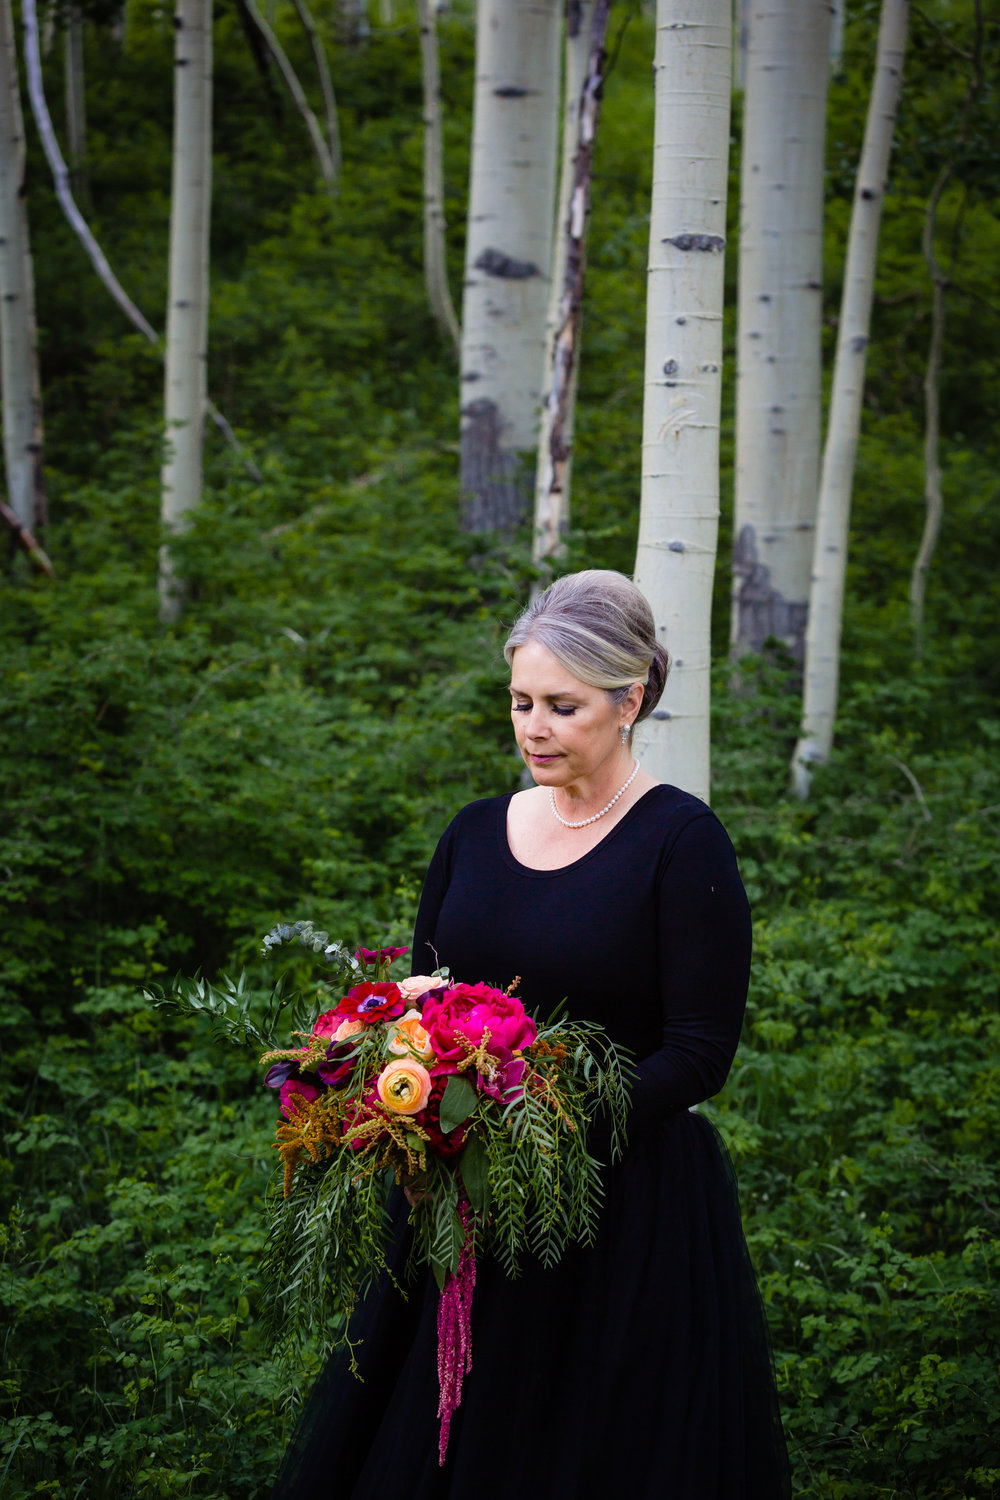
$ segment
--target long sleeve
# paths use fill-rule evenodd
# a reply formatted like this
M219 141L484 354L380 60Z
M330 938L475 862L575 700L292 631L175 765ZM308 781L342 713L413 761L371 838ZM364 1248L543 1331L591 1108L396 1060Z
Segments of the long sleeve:
M720 822L708 812L687 825L675 840L658 880L658 953L661 972L662 1046L638 1064L638 1080L633 1092L633 1124L641 1125L709 1098L723 1086L737 1048L747 995L751 948L750 912L731 844Z
M442 835L435 850L423 884L411 949L411 972L417 974L431 974L438 966L438 956L435 945L435 933L438 917L450 877L451 857L454 823Z

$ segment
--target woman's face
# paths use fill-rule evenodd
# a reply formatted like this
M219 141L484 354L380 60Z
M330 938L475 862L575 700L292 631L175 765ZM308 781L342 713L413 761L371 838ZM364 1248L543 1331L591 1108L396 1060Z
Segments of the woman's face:
M518 747L535 780L543 785L564 786L596 776L622 756L621 725L633 721L641 703L642 687L634 686L622 704L615 703L605 690L587 685L568 671L551 651L533 639L514 650L511 673L511 714Z

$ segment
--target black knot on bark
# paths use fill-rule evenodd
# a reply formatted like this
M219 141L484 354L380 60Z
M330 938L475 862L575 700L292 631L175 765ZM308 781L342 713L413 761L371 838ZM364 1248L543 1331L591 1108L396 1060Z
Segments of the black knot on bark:
M720 252L724 249L725 241L723 237L716 235L693 233L685 233L672 237L666 237L663 243L670 244L682 252L699 251L711 253Z
M508 84L507 86L501 86L493 90L494 96L506 99L513 99L525 97L529 91L525 88Z
M474 263L475 268L493 276L505 279L526 279L539 274L537 265L530 261L519 260L493 248L485 248Z
M668 376L676 374L678 370L678 362L674 359L668 359L663 366L663 371L664 375Z

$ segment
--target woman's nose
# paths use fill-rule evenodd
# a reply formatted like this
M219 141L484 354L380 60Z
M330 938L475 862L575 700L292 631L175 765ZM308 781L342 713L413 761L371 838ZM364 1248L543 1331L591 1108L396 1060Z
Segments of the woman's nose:
M526 730L528 737L535 739L541 737L547 732L543 710L534 705L528 715Z

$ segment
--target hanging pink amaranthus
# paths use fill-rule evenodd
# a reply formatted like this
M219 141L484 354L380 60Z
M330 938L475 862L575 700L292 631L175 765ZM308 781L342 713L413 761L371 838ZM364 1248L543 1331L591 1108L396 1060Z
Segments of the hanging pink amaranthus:
M438 1415L441 1420L439 1440L439 1466L444 1464L448 1445L451 1419L461 1402L463 1377L471 1370L471 1310L476 1278L476 1266L469 1203L462 1195L458 1207L465 1234L457 1272L447 1274L439 1299L437 1312L439 1400Z

